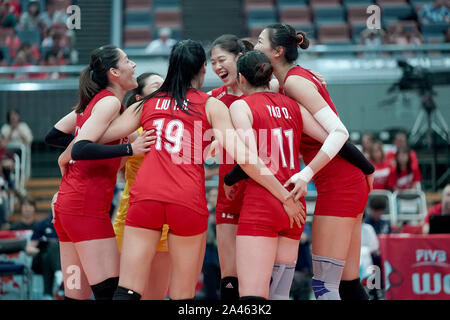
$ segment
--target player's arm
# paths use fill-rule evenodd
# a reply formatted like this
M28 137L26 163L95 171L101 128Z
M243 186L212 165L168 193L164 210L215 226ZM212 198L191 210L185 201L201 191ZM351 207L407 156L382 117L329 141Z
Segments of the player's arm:
M251 111L247 103L243 100L237 100L231 105L229 110L232 122L236 130L239 137L243 140L247 147L254 152L257 153L257 143L252 126L253 124L253 119ZM231 186L240 181L248 178L249 177L241 167L238 163L230 172L228 172L224 178L224 182L226 186Z
M137 139L132 144L104 145L96 142L100 140L107 130L109 126L118 115L121 107L120 101L114 97L105 97L98 102L95 106L90 117L86 121L75 139L75 143L72 148L71 155L72 159L77 160L93 160L106 159L126 156L137 155L148 151L152 141L149 133L145 133ZM136 130L137 126L122 136L124 137Z
M293 218L299 226L305 222L305 213L300 203L296 202L291 199L288 191L286 190L265 165L263 161L253 152L246 147L237 134L233 126L228 109L222 102L214 98L209 98L206 104L206 109L208 120L213 128L215 136L221 145L225 147L226 151L233 156L236 161L250 177L263 186L285 205L285 209L288 213L292 225Z
M62 148L66 148L74 138L74 134L76 127L76 122L77 116L75 112L76 111L72 111L57 122L53 128L48 132L45 138L45 143L52 146Z
M327 138L323 141L323 145L321 150L325 152L331 159L345 146L341 153L339 153L342 157L362 170L364 174L368 175L374 173L374 168L357 148L347 141L349 137L349 133L344 125L341 121L318 92L316 86L310 81L298 76L292 76L287 79L285 89L288 95L296 100L310 112L316 121L326 130L328 134Z

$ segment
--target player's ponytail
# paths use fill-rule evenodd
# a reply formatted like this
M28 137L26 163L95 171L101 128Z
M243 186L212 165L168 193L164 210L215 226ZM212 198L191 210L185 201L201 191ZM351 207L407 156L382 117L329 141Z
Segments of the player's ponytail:
M272 77L273 68L268 57L264 53L257 51L250 51L239 58L237 64L237 72L241 74L249 82L251 86L256 87L268 87L270 81Z
M266 26L269 34L269 40L272 48L274 49L279 46L282 46L284 49L284 57L288 63L292 63L296 61L298 57L298 47L305 50L308 48L310 43L305 32L302 31L296 32L294 28L287 24L283 24L277 23Z
M184 112L188 114L192 113L199 113L192 108L193 104L192 102L186 104L186 98L187 92L191 87L192 81L199 76L202 68L206 62L206 54L202 46L199 42L192 40L182 40L173 46L169 59L169 65L166 77L160 88L144 98L135 111L139 111L145 102L150 99L161 93L160 97L165 97L170 96L180 108Z
M95 95L108 86L109 82L108 73L111 68L117 68L117 65L120 58L120 55L117 47L111 45L107 45L97 49L92 52L89 66L82 71L80 75L79 86L79 103L74 109L76 113L82 113Z

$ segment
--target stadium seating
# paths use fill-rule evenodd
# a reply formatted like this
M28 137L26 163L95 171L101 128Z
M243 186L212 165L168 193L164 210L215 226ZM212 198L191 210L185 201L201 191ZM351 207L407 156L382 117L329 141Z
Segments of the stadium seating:
M407 222L411 224L422 224L426 215L427 211L427 205L425 196L424 192L420 191L412 190L405 190L401 191L397 191L393 194L397 207L397 222Z
M181 39L182 19L181 8L181 4L180 0L126 0L125 5L123 39L125 48L145 48L153 39L157 38L159 29L165 27L169 27L172 31L172 38L177 39Z

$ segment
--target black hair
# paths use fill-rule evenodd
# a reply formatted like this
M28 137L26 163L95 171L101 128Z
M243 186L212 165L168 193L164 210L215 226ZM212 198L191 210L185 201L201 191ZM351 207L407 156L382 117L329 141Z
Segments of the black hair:
M254 87L259 87L268 86L270 81L272 78L273 68L268 57L264 53L257 51L250 51L239 58L237 62L237 70L238 74L242 74L249 83Z
M309 40L307 37L306 33L302 31L296 32L294 28L287 24L283 24L278 23L269 25L264 29L267 29L269 34L269 40L272 48L274 49L279 46L284 47L285 51L285 58L288 63L291 63L297 60L298 56L298 47L305 50L309 47Z
M369 203L369 207L372 209L377 210L385 210L386 208L386 203L384 199L377 197L373 197L375 198L370 199Z
M240 53L244 54L249 51L253 50L254 45L247 39L240 39L236 36L231 34L224 34L216 39L212 44L209 54L211 57L212 50L217 46L226 51L236 56Z
M91 54L89 66L84 69L81 73L79 83L79 102L75 109L75 113L82 113L95 95L108 86L109 82L108 73L111 68L117 68L120 57L119 49L115 46L111 45L106 45L94 50Z
M144 73L137 77L137 79L138 87L132 90L127 93L128 97L126 100L125 107L127 108L131 105L137 102L136 97L136 95L143 95L143 90L146 85L146 82L148 78L154 75L161 76L157 73L151 72L146 72L148 73Z
M36 204L35 200L27 196L26 196L22 198L20 202L20 207L22 208L25 204L29 204L29 205L33 206L35 211L37 210Z
M144 98L136 109L137 112L142 108L145 102L157 95L163 97L171 97L180 108L180 110L188 114L192 113L199 113L190 107L195 104L191 102L186 103L186 96L187 92L191 86L191 82L199 75L201 68L205 65L206 59L206 54L200 42L188 39L189 40L182 40L173 46L170 54L168 71L165 79L160 88ZM163 96L159 94L164 93Z
M398 157L400 153L405 153L408 155L407 168L407 172L410 173L412 172L412 167L411 160L410 149L407 147L401 147L397 150L395 159L396 165L396 171L397 175L400 175L401 171L400 164L398 160Z
M6 119L7 117L7 123L10 123L11 115L14 111L19 117L20 119L20 112L16 109L9 109L7 112Z

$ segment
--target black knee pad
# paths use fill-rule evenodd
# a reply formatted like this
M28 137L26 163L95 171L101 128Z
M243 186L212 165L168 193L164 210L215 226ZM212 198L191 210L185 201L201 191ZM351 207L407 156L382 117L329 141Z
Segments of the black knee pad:
M118 286L116 291L114 294L113 300L139 300L141 299L141 295L129 289L119 286Z
M118 285L119 280L119 276L114 278L109 278L95 285L92 285L91 288L93 292L94 296L96 300L112 300L113 297Z
M368 294L367 293L362 285L361 286L360 278L356 278L358 279L350 280L342 280L340 281L339 290L339 294L342 300L358 301L365 300L369 300Z
M235 301L239 300L239 296L238 279L237 277L226 277L220 280L220 299L226 301Z

